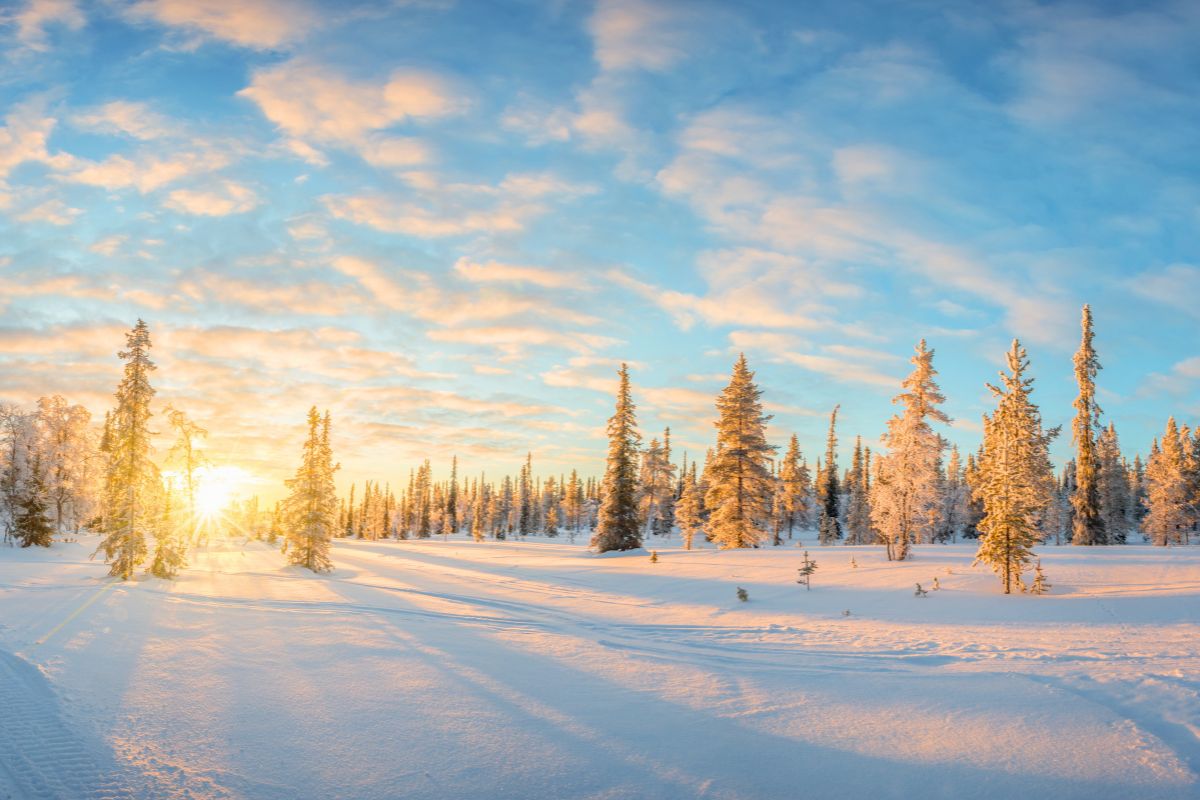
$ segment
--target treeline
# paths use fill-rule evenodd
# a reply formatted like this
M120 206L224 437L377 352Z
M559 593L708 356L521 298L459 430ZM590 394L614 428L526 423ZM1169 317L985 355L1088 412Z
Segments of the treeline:
M398 495L385 483L369 483L341 504L338 535L369 539L423 537L469 532L476 540L539 533L551 536L588 529L597 551L634 549L653 537L679 533L687 549L699 535L723 548L779 545L802 531L815 529L820 544L883 545L890 559L905 560L915 545L978 539L980 560L995 567L1006 591L1023 588L1022 576L1033 565L1035 544L1115 545L1136 537L1157 545L1190 544L1200 523L1200 432L1168 421L1163 437L1154 439L1148 461L1123 456L1114 422L1103 425L1094 386L1099 369L1090 308L1083 307L1080 347L1074 359L1078 391L1071 434L1075 455L1056 473L1049 456L1050 443L1062 432L1043 427L1024 348L1014 340L997 383L988 385L997 407L984 417L984 438L977 450L963 454L934 429L949 424L933 364L934 352L922 339L912 359L913 368L894 400L900 411L889 420L877 452L856 435L850 465L838 465L837 407L831 412L824 452L811 467L794 434L783 449L768 443L760 390L743 355L734 366L729 384L717 399L716 441L701 460L673 462L669 428L643 448L627 369L621 368L616 410L608 425L609 445L604 480L534 476L529 455L516 476L460 479L457 458L446 481L433 482L429 460L411 472L407 485Z
M295 478L287 482L291 492L266 522L255 497L218 518L197 507L200 474L208 465L200 445L208 432L180 410L167 406L162 413L175 439L161 464L153 458L152 402L155 395L150 378L156 367L149 355L152 345L148 326L141 319L126 336L126 347L118 355L124 362L123 377L115 393L115 405L97 428L88 410L56 396L39 399L35 410L25 412L13 406L0 407L0 519L5 543L50 547L55 534L90 532L102 536L95 555L103 554L112 576L130 579L141 566L157 577L171 578L185 565L190 548L218 528L231 526L243 533L273 539L282 534L290 561L317 571L328 569L329 522L337 513L328 412L322 419L313 408L309 418L309 434Z
M1124 457L1114 423L1103 423L1095 398L1099 361L1093 345L1092 313L1085 305L1074 366L1079 390L1071 429L1074 457L1056 473L1048 449L1060 430L1043 427L1025 350L1014 340L996 384L988 384L997 405L984 419L984 438L977 450L962 455L935 427L949 424L933 364L934 351L920 341L877 450L856 436L849 466L838 464L838 407L832 409L824 450L811 465L793 434L783 449L767 441L761 391L744 355L734 364L729 384L716 399L715 442L701 459L675 458L669 428L643 445L628 371L622 366L603 479L568 473L539 477L529 453L515 475L462 477L455 457L447 480L435 480L429 460L410 471L407 482L395 488L385 479L352 486L345 497L337 497L329 414L311 410L301 461L286 498L268 513L252 498L213 520L196 508L197 477L206 465L201 444L208 431L169 405L161 412L175 438L161 464L152 458L150 333L143 320L128 334L115 406L97 427L86 409L56 396L43 398L32 411L0 407L0 516L6 541L49 546L55 533L90 531L102 535L100 549L115 575L127 579L144 563L155 576L172 577L184 564L190 547L220 524L271 542L281 540L290 562L318 571L330 568L329 545L333 538L400 539L468 534L477 541L538 535L574 537L586 530L596 551L626 550L678 532L686 549L700 536L724 549L779 544L811 529L823 545L883 545L890 559L908 559L915 545L978 538L978 558L996 569L1007 592L1020 587L1038 544L1111 545L1139 536L1157 545L1189 544L1200 525L1200 432L1170 420L1145 461Z

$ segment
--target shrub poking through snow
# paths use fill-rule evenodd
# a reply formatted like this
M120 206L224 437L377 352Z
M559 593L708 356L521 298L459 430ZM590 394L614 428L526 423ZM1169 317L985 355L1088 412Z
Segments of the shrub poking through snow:
M740 601L744 602L748 601L748 592L743 588L739 586L736 590L737 597Z
M1036 564L1034 581L1030 589L1030 593L1039 595L1048 593L1052 585L1047 581L1039 559Z
M921 584L917 582L915 591L913 596L920 597L925 597L928 595L928 591L922 588Z
M810 590L811 577L817 568L817 563L809 558L808 550L804 550L803 566L798 569L798 577L797 582L805 586L806 590Z

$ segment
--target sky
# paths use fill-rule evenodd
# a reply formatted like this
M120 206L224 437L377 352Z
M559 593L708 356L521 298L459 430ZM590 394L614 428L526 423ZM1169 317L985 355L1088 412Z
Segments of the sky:
M1013 336L1027 345L1045 422L1069 428L1081 304L1092 304L1100 362L1099 400L1129 453L1144 452L1169 415L1200 423L1200 3L740 2L605 0L594 2L347 2L228 0L0 1L0 401L24 404L57 392L103 416L120 375L123 334L141 317L151 326L158 409L172 403L209 429L212 459L246 468L268 493L295 467L309 405L332 410L341 480L400 480L426 456L443 475L453 454L468 472L515 472L528 450L539 473L601 473L617 364L628 361L645 439L670 426L677 455L712 446L714 400L740 351L755 369L778 445L794 431L811 462L821 453L829 411L839 403L841 444L878 442L918 338L927 338L954 423L942 433L964 448L977 448L995 374ZM1069 431L1053 448L1060 462L1069 453Z

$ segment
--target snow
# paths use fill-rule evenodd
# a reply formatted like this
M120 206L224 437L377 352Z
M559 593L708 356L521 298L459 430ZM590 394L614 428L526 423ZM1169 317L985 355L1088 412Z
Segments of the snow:
M790 547L721 552L653 543L659 563L642 551L599 558L564 540L336 542L333 574L318 577L291 566L262 542L218 541L199 553L177 581L112 582L89 556L97 540L86 537L48 550L0 549L0 798L797 798L1196 798L1200 787L1200 548L1039 548L1053 593L1042 597L999 595L997 578L971 563L974 545L920 546L911 562L886 563L881 547L806 547L819 566L809 593L795 582L802 551ZM936 575L942 589L914 598L916 582L929 590Z

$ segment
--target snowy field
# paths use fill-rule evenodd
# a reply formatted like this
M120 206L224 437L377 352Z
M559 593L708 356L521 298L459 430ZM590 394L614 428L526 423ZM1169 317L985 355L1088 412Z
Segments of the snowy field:
M0 547L0 798L668 798L1198 798L1200 789L1200 549L1042 548L1052 595L1002 597L990 572L970 568L973 545L922 547L909 563L887 565L879 548L809 548L819 565L811 593L796 584L797 547L727 552L659 548L659 564L640 553L598 557L565 542L337 542L333 575L315 576L284 566L278 553L259 543L218 542L199 554L178 581L111 582L89 557L96 540L23 551ZM931 585L937 576L941 589L917 599L913 584Z

